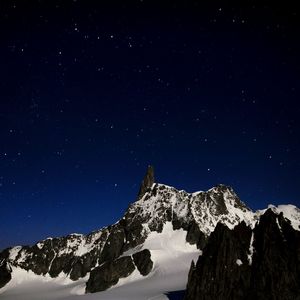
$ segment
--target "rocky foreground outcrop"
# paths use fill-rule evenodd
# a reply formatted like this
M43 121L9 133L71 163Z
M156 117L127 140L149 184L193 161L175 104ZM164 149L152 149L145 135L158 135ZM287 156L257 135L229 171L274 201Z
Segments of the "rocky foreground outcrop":
M11 279L11 270L10 266L6 263L0 266L0 288L4 287Z
M149 274L152 269L153 265L151 258L150 250L146 249L136 253L131 256L124 256L112 261L105 262L101 266L97 267L92 270L88 281L86 285L86 293L92 293L106 290L107 289L118 283L119 279L128 277L134 271L136 266L141 275L145 276Z
M282 213L277 214L269 208L261 217L253 230L243 222L239 224L232 230L220 223L217 226L214 232L210 236L204 249L196 264L192 263L188 281L186 294L184 300L199 300L254 299L284 299L289 300L300 299L300 232L294 229L291 225L289 220L285 218Z

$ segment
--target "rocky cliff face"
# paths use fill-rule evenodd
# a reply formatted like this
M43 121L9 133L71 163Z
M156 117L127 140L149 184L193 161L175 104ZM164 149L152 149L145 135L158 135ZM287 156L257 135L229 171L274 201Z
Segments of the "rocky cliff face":
M196 265L192 264L189 276L185 300L218 299L300 299L300 232L294 229L291 225L290 221L284 217L282 212L278 214L270 208L260 216L260 220L253 229L242 222L232 230L220 223L217 226L215 230L210 236L204 249L202 256L200 256Z
M152 269L153 265L151 258L151 254L149 250L146 249L136 253L131 256L123 256L117 259L113 260L109 260L105 262L100 266L95 268L91 271L90 277L87 283L86 288L86 292L90 292L92 293L106 290L114 285L118 282L120 278L125 278L129 276L137 268L140 274L144 276L148 275Z
M191 270L187 299L197 299L190 295L198 295L203 287L214 297L222 291L222 287L211 287L211 281L234 272L240 276L238 282L243 286L248 287L249 281L248 269L251 264L246 264L252 244L255 249L260 247L254 243L266 243L271 236L266 237L258 230L263 222L263 212L252 212L238 197L230 187L223 185L219 185L205 192L188 193L166 185L155 183L153 167L149 167L141 186L137 201L131 204L121 220L115 224L86 235L74 234L59 238L49 238L32 246L19 246L7 249L0 253L0 288L7 284L11 279L12 267L29 270L39 275L45 275L55 278L60 274L64 274L74 281L87 276L86 292L95 292L104 290L116 284L120 279L128 276L136 270L142 276L146 276L152 271L153 265L150 251L141 248L146 240L153 232L161 233L166 223L171 222L173 230L182 229L186 231L186 241L203 250L203 254L198 261L205 260ZM271 211L277 216L281 211L293 221L294 226L300 223L300 213L294 209L285 211L285 207L279 208L272 207ZM297 240L295 233L289 229L282 213L279 223L281 227L280 238L283 233L287 235L286 240L291 239ZM237 282L222 282L224 289L229 283L233 287ZM254 267L257 260L255 252L251 257ZM292 250L288 247L281 250L290 255ZM204 286L198 286L199 277ZM222 266L225 260L226 266L225 271ZM274 259L277 250L274 245ZM216 258L211 261L206 257ZM279 252L283 246L280 244ZM259 220L258 225L252 230ZM269 251L265 250L267 256Z

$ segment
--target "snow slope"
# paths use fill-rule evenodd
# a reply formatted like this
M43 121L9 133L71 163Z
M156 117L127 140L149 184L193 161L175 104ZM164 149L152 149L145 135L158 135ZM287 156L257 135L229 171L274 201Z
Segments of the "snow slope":
M186 231L181 230L173 230L172 225L169 221L165 225L161 233L153 232L149 235L143 246L132 250L130 254L148 248L151 252L151 258L154 264L152 273L145 277L141 276L138 271L134 271L129 277L121 279L116 286L104 292L92 294L84 294L86 278L83 278L76 282L72 281L62 274L57 278L53 279L48 276L39 276L19 268L13 268L12 274L13 278L5 287L0 290L0 296L1 300L56 300L71 300L75 299L80 300L92 300L96 299L107 300L159 300L168 299L164 294L169 291L184 290L186 285L190 265L192 260L196 261L201 252L193 245L186 243Z

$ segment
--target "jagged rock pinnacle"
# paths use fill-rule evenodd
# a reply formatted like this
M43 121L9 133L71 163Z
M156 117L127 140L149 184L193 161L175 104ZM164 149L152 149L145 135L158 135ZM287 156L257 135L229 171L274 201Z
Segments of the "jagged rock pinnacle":
M147 169L147 171L145 175L141 185L140 188L138 195L138 199L141 199L148 189L153 185L154 181L154 170L153 166L149 165Z

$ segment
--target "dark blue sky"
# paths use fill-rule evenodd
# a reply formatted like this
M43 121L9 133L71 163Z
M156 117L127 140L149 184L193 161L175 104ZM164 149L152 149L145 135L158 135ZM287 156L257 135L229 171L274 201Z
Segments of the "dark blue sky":
M163 1L159 4L153 1L80 1L41 1L1 1L0 8L0 199L1 208L0 227L0 248L18 244L29 244L49 236L58 236L74 232L86 233L117 221L131 202L135 200L142 178L148 164L154 165L157 181L190 191L205 190L219 183L231 185L245 202L253 209L264 208L267 204L292 203L299 206L300 165L299 158L300 134L299 71L299 11L293 5L279 6L263 1L226 2L202 1Z

